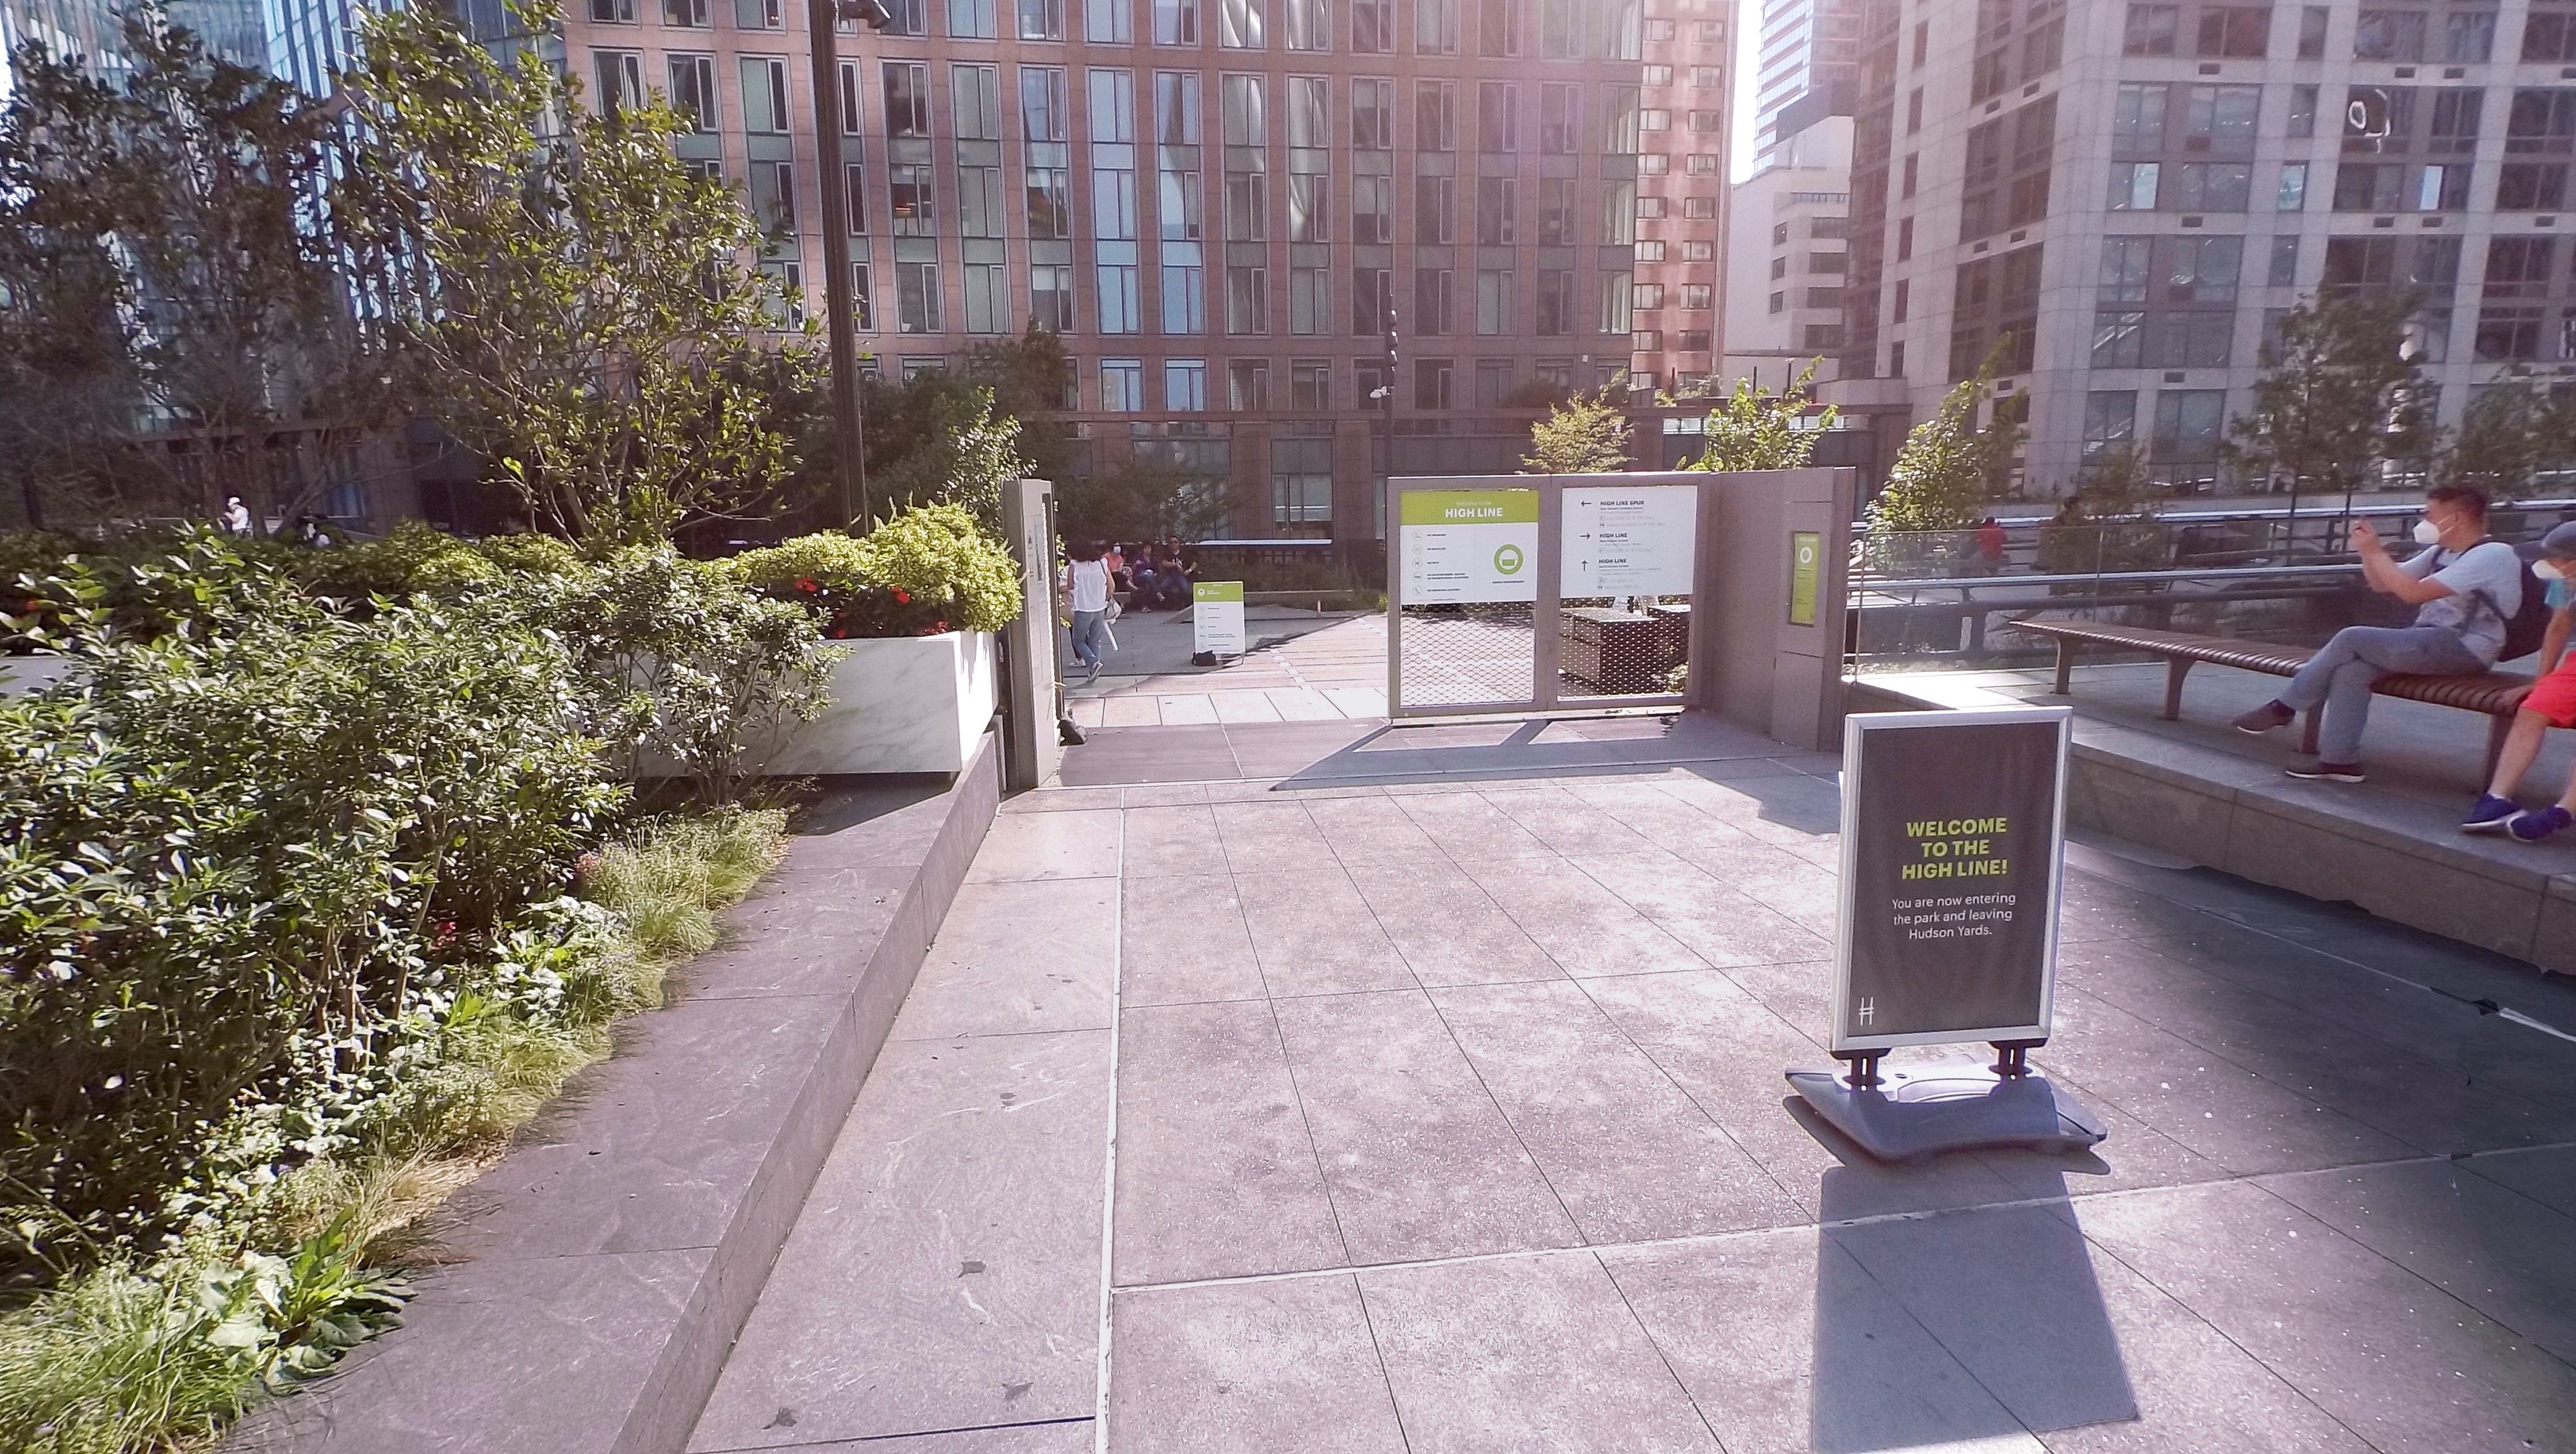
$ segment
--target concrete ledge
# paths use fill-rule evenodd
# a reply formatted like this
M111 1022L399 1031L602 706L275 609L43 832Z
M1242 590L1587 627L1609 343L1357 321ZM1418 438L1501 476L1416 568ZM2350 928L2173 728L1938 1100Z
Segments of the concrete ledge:
M2327 901L2349 901L2377 916L2566 973L2576 973L2576 875L2552 872L2564 857L2542 856L2503 839L2463 836L2444 806L2397 794L2371 793L2286 779L2274 768L2236 755L2078 716L2069 779L2069 821L2251 880ZM2021 704L2020 699L1927 675L1922 687L1880 679L1852 691L1854 710L1897 710Z
M989 733L956 780L861 780L807 812L782 867L726 919L731 944L683 967L669 1007L621 1025L616 1056L584 1071L495 1167L447 1209L440 1242L450 1261L423 1274L404 1327L360 1349L335 1376L244 1421L228 1447L263 1454L680 1454L999 805L998 749Z

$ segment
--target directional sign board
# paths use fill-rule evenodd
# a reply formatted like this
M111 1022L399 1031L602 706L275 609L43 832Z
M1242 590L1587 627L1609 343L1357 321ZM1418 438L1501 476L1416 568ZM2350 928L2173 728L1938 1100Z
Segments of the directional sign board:
M1843 760L1841 903L1830 1047L1837 1053L1954 1042L2046 1040L2050 1033L2071 709L2039 707L1849 715Z
M1476 490L1406 490L1401 493L1399 544L1404 606L1450 603L1535 602L1537 591L1539 491L1525 487Z
M1562 598L1573 599L1692 593L1700 491L1694 486L1666 486L1623 488L1566 488L1561 497Z
M1244 654L1244 585L1239 581L1192 583L1194 653L1219 657L1238 657Z

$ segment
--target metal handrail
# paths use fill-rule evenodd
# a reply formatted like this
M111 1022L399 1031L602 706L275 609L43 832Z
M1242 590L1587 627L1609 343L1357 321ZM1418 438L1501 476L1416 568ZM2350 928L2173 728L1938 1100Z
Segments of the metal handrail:
M1884 580L1855 575L1847 584L1851 592L1939 589L1973 590L2000 586L2027 586L2035 583L2128 581L2191 580L2357 573L2361 568L2358 563L2240 567L2184 568L2126 571L2004 574L1982 576Z

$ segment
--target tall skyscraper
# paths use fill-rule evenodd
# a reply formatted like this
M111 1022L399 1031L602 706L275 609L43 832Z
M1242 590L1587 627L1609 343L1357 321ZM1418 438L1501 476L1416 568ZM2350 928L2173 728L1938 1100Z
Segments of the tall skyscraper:
M605 103L661 91L697 121L682 154L743 186L757 213L793 235L760 264L820 307L820 185L847 189L860 350L883 377L960 367L967 348L1037 322L1061 335L1076 366L1066 410L1091 468L1134 458L1174 466L1223 488L1233 535L1329 537L1351 546L1382 538L1380 389L1390 390L1396 473L1510 468L1525 445L1532 405L1548 392L1628 380L1669 384L1713 366L1732 0L888 0L896 23L882 35L844 25L840 47L844 176L815 176L804 0L581 0L566 24L565 59ZM1383 337L1391 321L1399 339L1392 378Z
M1857 72L1862 0L1767 0L1761 10L1754 123L1757 170L1776 165L1814 167L1823 158L1795 154L1795 142L1805 128L1794 122L1785 134L1779 129L1783 114L1805 99L1810 105L1798 109L1818 116L1827 111L1848 111L1847 95ZM1822 139L1810 139L1809 148L1830 144Z
M2419 300L2409 343L2436 389L2439 418L2455 426L2473 390L2507 369L2576 374L2576 248L2565 241L2576 135L2576 11L2532 0L2356 11L2341 6L2147 3L2070 8L2061 0L1869 0L1854 172L1851 313L1843 398L1917 420L1996 351L2003 408L2027 413L2026 483L2036 492L2068 489L2087 463L2134 449L2160 479L2187 490L2220 487L2219 443L2259 374L2267 327L2319 289L2411 294Z

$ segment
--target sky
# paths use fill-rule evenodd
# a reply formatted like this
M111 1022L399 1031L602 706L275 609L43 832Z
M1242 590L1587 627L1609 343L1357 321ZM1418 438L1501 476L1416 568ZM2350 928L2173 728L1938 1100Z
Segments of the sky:
M1753 122L1757 88L1762 0L1738 0L1734 31L1736 41L1734 62L1735 90L1734 112L1729 129L1730 143L1729 175L1732 181L1744 181L1751 173L1755 147Z

